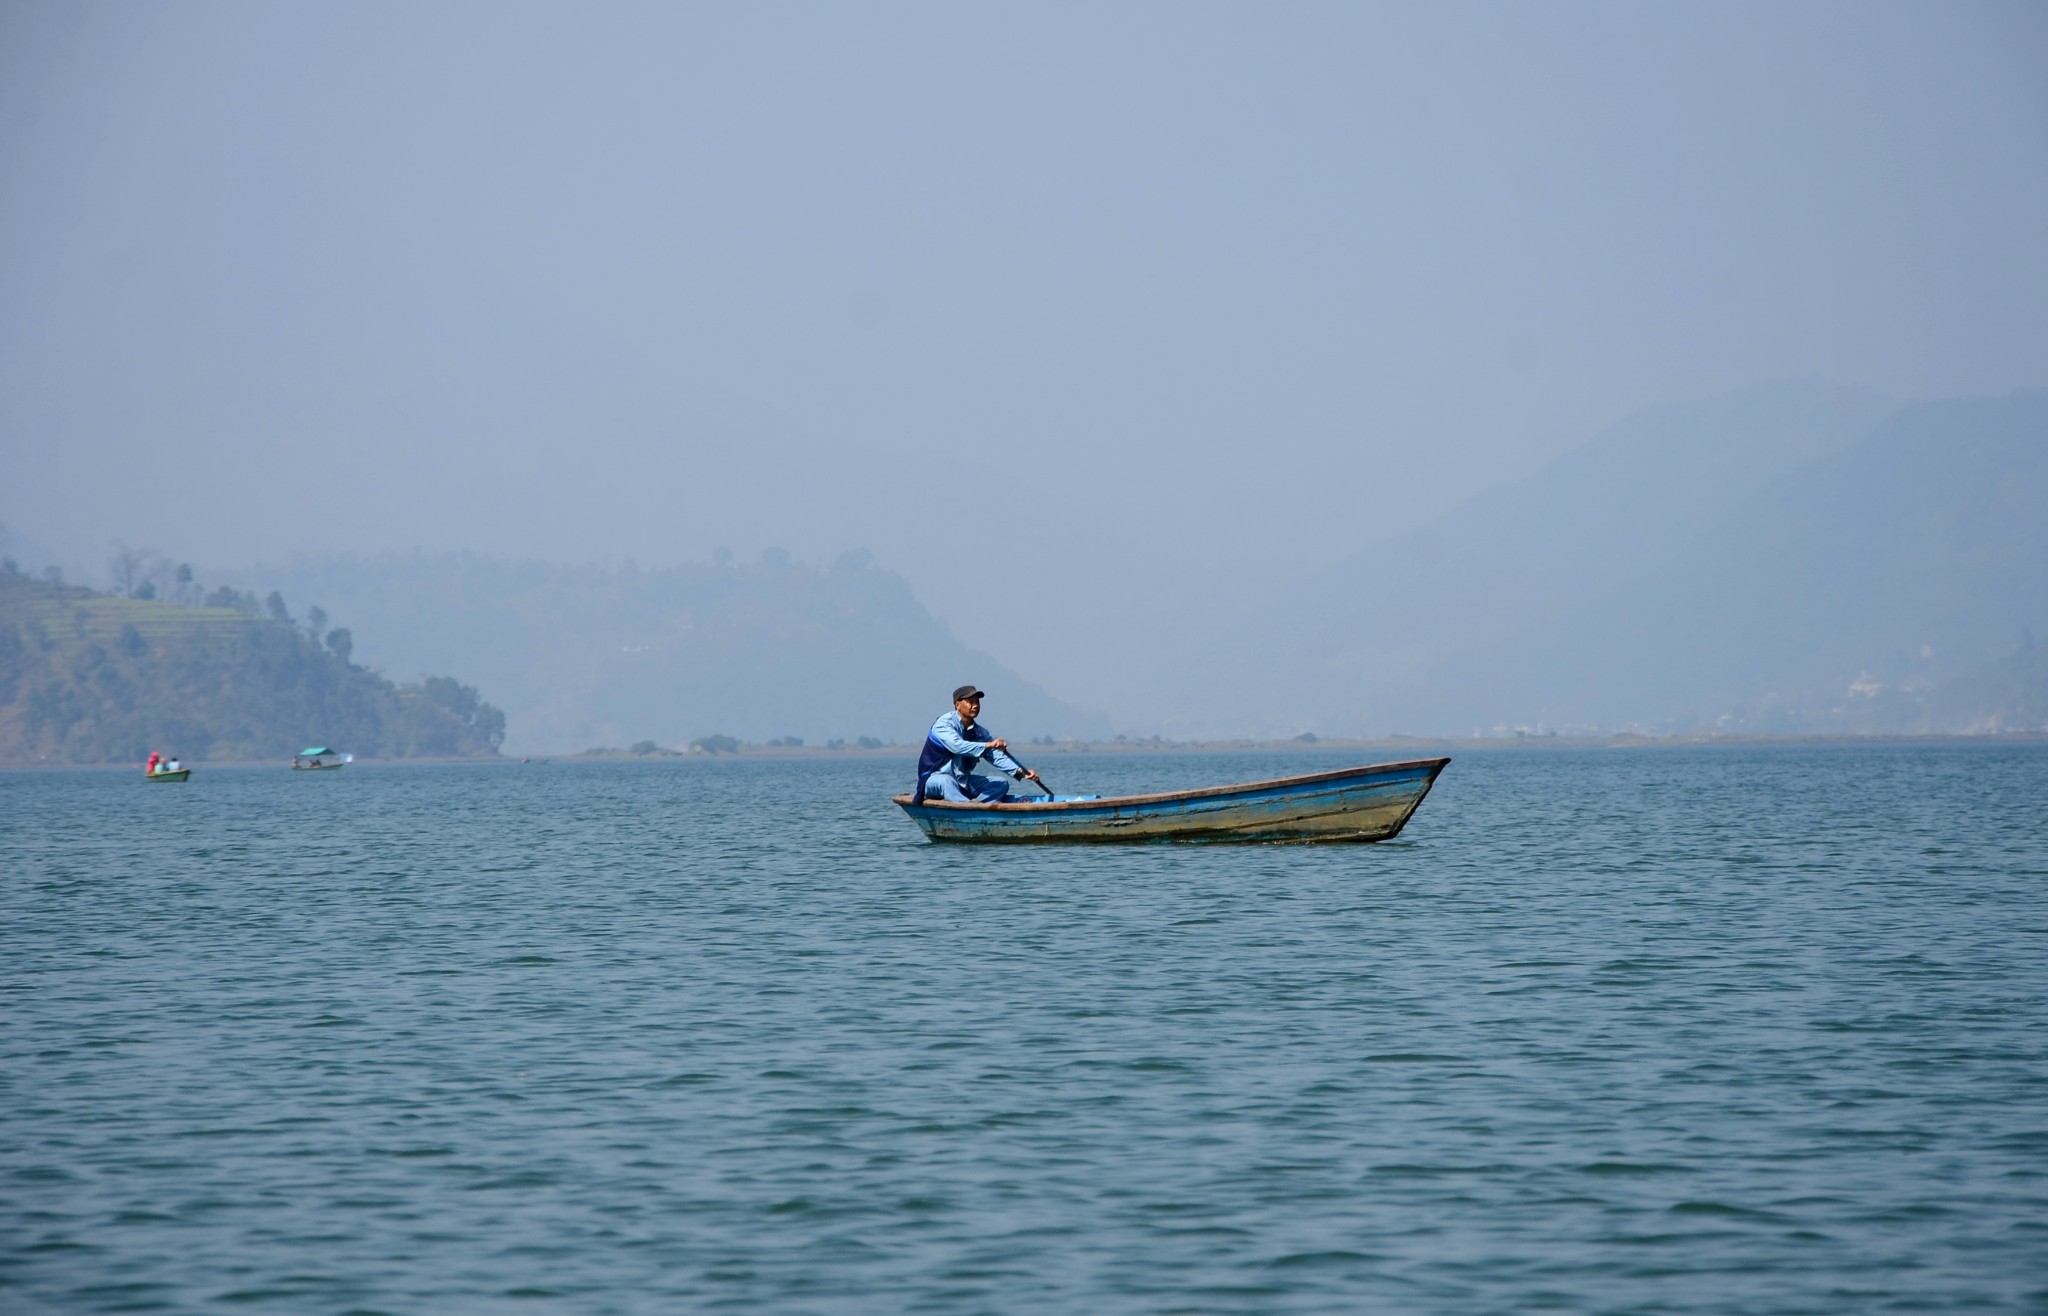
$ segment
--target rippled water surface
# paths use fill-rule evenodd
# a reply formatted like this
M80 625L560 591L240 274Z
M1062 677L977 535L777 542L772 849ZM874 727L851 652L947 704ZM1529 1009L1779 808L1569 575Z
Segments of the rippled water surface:
M1478 752L1459 757L1398 842L1364 847L955 848L929 846L887 801L909 764L875 760L202 769L182 788L109 772L0 773L0 1308L10 1312L223 1309L331 1312L784 1310L793 1312L1840 1311L2048 1307L2048 748L1984 746ZM1062 791L1174 787L1341 765L1312 752L1291 756L1051 757L1039 765Z

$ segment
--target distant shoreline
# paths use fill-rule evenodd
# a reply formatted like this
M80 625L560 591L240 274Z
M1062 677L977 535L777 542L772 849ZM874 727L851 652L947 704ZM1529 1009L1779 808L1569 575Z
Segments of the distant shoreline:
M1487 752L1543 749L1946 744L2048 744L2048 731L1977 735L1937 734L1911 735L1786 735L1729 734L1481 737L1401 737L1354 739L1233 739L1177 741L1160 738L1012 744L1019 758L1128 754L1213 754L1259 752L1368 753L1408 756L1477 751ZM717 752L663 750L649 754L591 751L524 756L532 762L710 761L898 758L916 753L914 743L874 747L778 746L744 743L735 751ZM519 763L522 757L509 755L493 761Z
M1546 736L1467 738L1408 737L1368 739L1170 741L1162 739L1059 742L1015 747L1020 758L1135 755L1254 753L1262 752L1380 754L1396 757L1421 757L1442 754L1579 749L1631 749L1925 745L2048 745L2048 730L1984 735L1804 735L1788 736L1699 734L1666 736L1624 735L1593 737ZM505 767L550 763L617 762L897 759L915 753L914 745L886 745L874 748L780 747L746 744L731 752L670 751L648 754L590 752L476 757L357 758L350 767L383 767L458 764ZM142 763L65 763L0 761L0 771L95 771L126 768L141 773ZM289 771L289 760L210 760L185 758L188 767L274 767Z

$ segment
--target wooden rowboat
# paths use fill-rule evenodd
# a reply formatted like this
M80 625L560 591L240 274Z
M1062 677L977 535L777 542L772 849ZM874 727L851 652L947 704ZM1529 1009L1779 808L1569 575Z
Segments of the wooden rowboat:
M1013 842L1107 842L1212 841L1237 842L1378 841L1397 836L1450 759L1441 758L1383 764L1197 790L1130 796L968 804L931 800L915 802L908 793L892 797L932 841Z
M154 782L182 782L187 780L192 773L190 768L173 771L163 771L149 772L145 774L147 780Z

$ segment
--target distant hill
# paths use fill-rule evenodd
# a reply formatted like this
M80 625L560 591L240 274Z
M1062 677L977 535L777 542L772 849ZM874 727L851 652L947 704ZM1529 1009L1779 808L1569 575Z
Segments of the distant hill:
M1556 679L1558 695L1613 710L1627 702L1670 719L1793 732L1838 721L1834 710L1853 688L1928 688L1985 673L2012 652L2029 628L2048 625L2048 391L1995 398L1909 405L1850 448L1785 477L1748 500L1658 576L1534 637L1522 665L1531 676L1569 671L1580 676L1578 690ZM1565 630L1608 636L1628 665L1559 649ZM1980 713L1941 701L1935 730L1964 730Z
M1705 402L1653 406L1625 418L1526 478L1498 485L1421 529L1388 537L1374 533L1382 510L1400 503L1400 489L1368 486L1358 490L1357 551L1261 581L1256 589L1220 595L1210 641L1159 655L1157 685L1187 712L1165 728L1177 735L1326 733L1340 736L1469 732L1478 720L1534 721L1525 690L1501 688L1496 670L1449 673L1452 665L1497 646L1513 647L1532 630L1651 577L1768 483L1855 443L1898 407L1870 391L1793 381L1761 385Z
M263 615L253 597L218 591L211 607L113 595L28 577L8 562L0 562L0 763L141 763L152 748L176 753L188 761L285 758L309 744L323 744L368 757L469 757L494 755L504 718L471 688L444 676L413 686L398 686L348 661L349 633L337 627L325 643L289 621Z
M2013 651L1962 675L1938 681L1911 678L1890 684L1862 672L1847 685L1816 690L1795 701L1776 699L1738 707L1714 719L1712 730L1788 734L1896 735L1941 734L1985 735L2048 731L2048 649L2027 630Z
M1565 729L1810 731L2011 729L2037 697L2012 685L2039 667L2015 652L2028 628L2048 627L2048 392L1909 405L1797 463L1674 513L1669 489L1643 494L1666 508L1651 524L1632 514L1611 525L1598 506L1564 496L1530 501L1508 537L1463 518L1438 532L1461 546L1442 569L1415 562L1393 596L1428 599L1409 611L1395 606L1332 644L1320 678L1351 705L1332 709L1325 723L1346 731L1345 713L1380 730L1445 732L1533 724ZM1628 470L1625 450L1580 468ZM1560 490L1564 463L1545 487Z
M814 568L772 553L752 563L703 563L665 568L569 566L462 555L308 557L240 577L279 585L294 598L319 602L357 623L363 656L396 673L455 669L471 675L507 710L507 750L524 753L565 753L650 739L674 746L719 733L755 742L796 736L811 744L862 737L901 744L918 740L958 683L976 680L988 690L987 719L1003 736L1101 736L1111 731L1107 721L1061 702L987 656L968 649L920 604L902 578L853 553L828 566Z
M1362 714L1367 722L1391 715L1405 727L1418 718L1470 721L1463 699L1486 691L1445 688L1446 705L1411 706L1445 663L1578 610L1611 593L1652 576L1759 488L1812 461L1852 445L1896 407L1879 395L1812 382L1790 381L1763 385L1707 402L1654 406L1627 418L1524 480L1497 487L1429 527L1373 546L1328 573L1321 659L1348 702L1370 688L1365 708L1329 707L1322 716L1332 726ZM1387 707L1384 697L1398 688L1407 707Z

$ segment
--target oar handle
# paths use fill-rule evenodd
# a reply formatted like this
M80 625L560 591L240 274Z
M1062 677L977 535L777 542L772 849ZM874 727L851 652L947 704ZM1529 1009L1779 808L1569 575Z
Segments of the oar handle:
M1029 775L1030 770L1015 757L1014 753L1009 751L1006 746L1004 752L1018 768L1021 774ZM1034 784L1050 798L1055 794L1040 778L1030 777Z

